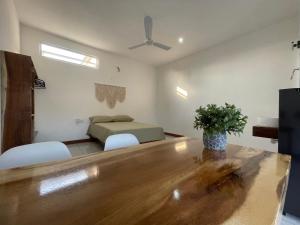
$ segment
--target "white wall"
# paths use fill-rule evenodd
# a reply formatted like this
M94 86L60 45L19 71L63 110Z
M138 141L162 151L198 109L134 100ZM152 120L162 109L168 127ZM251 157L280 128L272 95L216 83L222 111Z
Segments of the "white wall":
M294 68L300 68L300 51L299 49L295 49L295 52L297 60L295 65ZM294 40L292 41L296 41L300 40L300 13L298 16L298 37ZM298 87L300 87L300 71L297 71L294 76L294 79L297 80L298 80Z
M21 49L22 53L32 56L35 67L40 78L46 82L47 89L43 90L36 90L35 103L36 116L35 123L35 129L39 131L35 141L62 140L60 141L86 138L86 132L88 125L88 117L92 115L103 115L126 114L133 116L138 121L152 123L156 123L155 110L156 74L154 68L134 60L91 48L32 28L22 25L21 28ZM94 69L53 60L47 58L41 57L39 50L39 44L42 42L49 43L98 57L100 62L99 69ZM98 102L95 97L94 82L123 86L127 87L127 96L125 102L117 104L114 109L109 109L106 104ZM76 125L75 119L84 119L84 123ZM121 72L116 72L116 66L120 66Z
M300 7L299 5L299 9L298 20L298 37L300 37Z
M205 105L210 103L223 104L226 102L232 103L241 108L243 113L249 116L249 121L244 133L241 137L229 137L229 142L243 145L256 147L271 150L276 150L277 146L270 143L269 139L258 138L252 137L252 128L258 116L278 117L278 90L282 88L297 87L297 80L291 81L290 78L291 72L296 62L295 53L291 51L291 41L297 39L297 32L298 20L294 18L227 42L169 64L158 68L158 100L157 104L158 110L158 122L168 131L190 136L201 137L201 132L193 130L194 111L201 105ZM186 100L176 94L176 86L180 86L188 91L189 95Z
M300 49L298 49L297 54L297 63L296 67L300 68ZM296 40L300 40L300 13L298 16L298 39ZM298 76L299 82L298 87L300 87L300 73L298 70ZM300 8L300 6L298 7ZM300 11L300 9L298 10Z
M4 50L18 53L20 50L20 40L19 21L18 17L13 0L0 0L0 50Z
M15 6L13 0L0 0L0 50L5 50L7 51L19 53L20 51L20 38L19 21ZM1 128L0 131L0 146L2 146L2 139ZM2 127L1 122L2 124L1 118L0 120L0 128ZM0 80L0 90L1 88L1 78ZM0 105L0 112L1 110L1 103Z

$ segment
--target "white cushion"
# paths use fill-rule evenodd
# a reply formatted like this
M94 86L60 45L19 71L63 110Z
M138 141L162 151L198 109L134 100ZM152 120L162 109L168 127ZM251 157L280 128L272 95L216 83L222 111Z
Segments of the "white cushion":
M0 157L0 169L5 169L24 166L29 165L57 160L70 159L71 155L66 145L60 142L40 142L42 143L37 143L25 145L20 146L12 148L3 153Z
M112 135L107 138L105 142L105 146L104 151L112 150L114 149L127 147L135 145L138 145L139 143L138 139L132 134L115 134L117 135Z

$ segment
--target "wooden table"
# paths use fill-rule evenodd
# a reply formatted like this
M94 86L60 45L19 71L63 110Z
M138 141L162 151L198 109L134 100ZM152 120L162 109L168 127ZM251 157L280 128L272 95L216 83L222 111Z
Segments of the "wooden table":
M219 224L250 225L267 225L275 223L282 201L285 179L289 166L289 157L282 155L229 144L226 152L203 150L202 142L197 139L179 138L171 140L150 143L126 149L93 154L64 161L23 168L0 171L0 225L9 225L104 225L151 224L174 225L215 225Z

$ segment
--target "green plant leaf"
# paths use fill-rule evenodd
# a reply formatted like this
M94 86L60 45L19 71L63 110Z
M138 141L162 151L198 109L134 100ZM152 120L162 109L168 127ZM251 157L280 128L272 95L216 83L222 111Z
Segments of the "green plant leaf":
M196 110L196 114L194 122L194 128L198 130L199 129L204 129L207 135L213 135L218 133L222 133L226 132L230 134L239 135L242 133L247 123L248 117L243 115L241 112L241 109L237 108L232 104L225 103L225 106L218 106L215 104L209 104L205 107L201 106Z

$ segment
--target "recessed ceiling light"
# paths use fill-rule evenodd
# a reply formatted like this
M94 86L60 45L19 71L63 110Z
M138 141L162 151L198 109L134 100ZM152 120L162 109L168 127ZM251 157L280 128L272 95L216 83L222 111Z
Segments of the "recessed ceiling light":
M184 40L183 37L179 37L178 40L179 43L183 43Z

